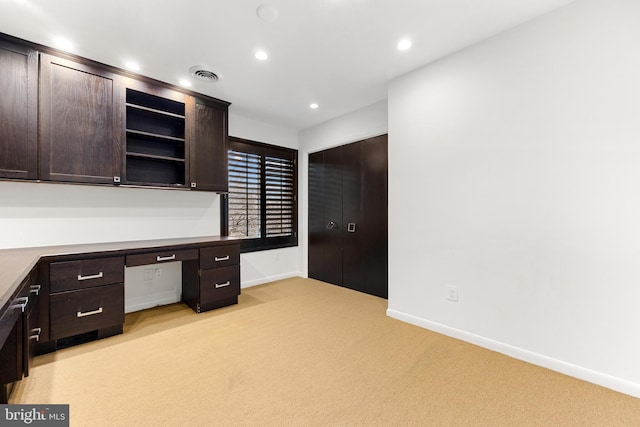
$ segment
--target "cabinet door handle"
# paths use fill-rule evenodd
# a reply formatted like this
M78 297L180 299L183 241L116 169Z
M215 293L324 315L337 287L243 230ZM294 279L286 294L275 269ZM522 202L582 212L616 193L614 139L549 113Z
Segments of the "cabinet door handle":
M158 262L174 260L176 259L176 255L174 253L173 255L165 257L157 256L156 259Z
M41 288L41 285L32 285L30 288L30 293L36 293L34 294L39 295L39 292Z
M356 223L348 223L347 231L353 233L357 232L356 231Z
M29 299L28 297L18 297L20 298L16 298L15 303L17 303L12 306L12 308L20 309L23 314L28 303Z
M42 330L41 328L33 328L35 329L31 329L31 334L29 338L32 339L34 339L39 342L39 337Z
M78 311L77 313L77 317L79 318L94 315L99 314L103 312L103 308L101 307L98 309L93 311L83 312Z
M214 258L215 262L224 261L231 259L229 255L226 256L222 257L216 257Z
M104 277L103 272L99 272L98 274L92 275L83 276L79 274L77 277L78 282L79 281L95 279L102 278Z
M230 281L226 281L228 282L218 284L217 282L215 285L215 287L216 289L228 286L231 284Z

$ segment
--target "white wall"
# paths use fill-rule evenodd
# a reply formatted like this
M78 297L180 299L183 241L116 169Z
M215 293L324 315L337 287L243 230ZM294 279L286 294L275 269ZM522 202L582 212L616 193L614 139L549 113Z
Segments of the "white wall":
M216 193L190 191L150 189L24 182L0 182L0 248L11 248L100 242L129 241L164 238L220 235L220 220L219 197ZM127 268L125 274L125 311L128 312L180 300L181 284L181 263L162 264L161 277L145 282L142 267Z
M219 196L215 193L174 190L168 190L24 182L0 182L0 248L12 248L98 242L108 242L163 238L219 235L220 226Z
M640 189L640 51L640 3L636 0L583 0L391 82L389 92L389 177L390 315L444 333L640 397ZM447 284L459 287L459 302L447 301Z
M248 253L241 254L241 276L242 288L281 279L301 275L301 241L299 237L299 247L294 247ZM296 130L235 113L232 105L229 117L229 135L245 139L297 149L298 145L298 136ZM301 212L299 208L299 225L301 222ZM301 232L299 228L299 236Z
M208 192L137 188L88 186L82 185L0 181L0 249L98 242L129 241L164 238L220 235L220 206L219 195ZM144 267L126 268L126 312L180 300L181 263L162 265L161 277L144 281ZM301 275L299 247L241 254L241 274L242 286L249 286L291 276ZM297 149L297 131L235 114L230 110L229 125L231 135Z
M300 226L302 269L304 276L308 277L308 154L387 133L388 129L387 110L387 101L385 100L321 124L301 131L299 135L300 148L299 155L299 192L301 196L300 206L301 216Z

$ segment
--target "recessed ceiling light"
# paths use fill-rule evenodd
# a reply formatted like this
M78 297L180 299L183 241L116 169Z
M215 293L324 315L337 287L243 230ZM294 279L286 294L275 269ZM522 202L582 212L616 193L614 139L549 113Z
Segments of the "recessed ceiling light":
M259 50L260 51L256 51L255 54L256 59L261 60L259 61L264 61L268 59L268 55L265 51Z
M179 81L179 84L184 87L191 87L191 82L189 80L183 79Z
M407 50L412 46L412 42L408 39L403 39L398 42L397 49L403 51Z
M128 70L133 71L138 71L140 70L140 66L136 63L131 61L125 63L125 66Z
M67 39L62 37L58 37L53 40L53 42L54 46L59 49L66 51L72 51L74 47L74 45Z
M318 109L319 107L320 106L316 103L313 103L309 105L309 108L314 109Z
M263 21L268 22L275 22L278 17L278 13L276 9L270 5L266 4L263 4L256 9L256 13L259 18Z

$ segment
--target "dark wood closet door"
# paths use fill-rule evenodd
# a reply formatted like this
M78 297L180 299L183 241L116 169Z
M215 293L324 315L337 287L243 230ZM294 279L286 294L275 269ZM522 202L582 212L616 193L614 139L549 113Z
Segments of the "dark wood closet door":
M0 177L8 178L37 179L37 139L38 55L36 51L0 40L0 107Z
M367 139L362 142L363 162L363 179L366 184L363 189L364 228L367 232L363 234L364 266L364 278L365 288L364 292L384 298L388 298L388 135L383 135L378 137Z
M388 267L387 136L385 135L309 155L309 277L385 298L388 298Z
M309 160L309 259L309 277L337 285L342 285L343 266L342 255L342 151L338 148L318 153L311 154Z
M365 259L364 244L368 228L363 216L363 142L349 144L341 147L343 153L342 176L342 235L343 277L342 286L359 291L367 292L365 284Z
M324 255L325 223L323 206L324 200L324 152L317 152L309 155L308 184L309 215L308 220L308 273L309 277L324 281Z
M114 177L120 178L122 137L124 133L121 111L124 106L120 76L76 62L43 54L41 58L40 89L40 136L41 140L40 175L43 180L95 183L114 183Z
M343 153L341 147L337 147L324 152L324 193L323 202L325 229L324 232L324 278L322 280L339 285L343 284L342 234L344 227L342 220L343 190L342 183Z

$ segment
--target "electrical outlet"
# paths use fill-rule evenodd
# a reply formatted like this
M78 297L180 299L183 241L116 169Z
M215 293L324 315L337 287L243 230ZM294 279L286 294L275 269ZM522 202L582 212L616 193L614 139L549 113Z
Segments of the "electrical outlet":
M153 269L145 269L144 272L144 281L149 281L153 280L154 276L154 272Z
M156 268L155 271L155 277L156 279L160 279L162 274L162 269L160 268Z
M459 298L458 292L458 288L456 286L448 285L447 288L447 299L451 301L458 302Z

